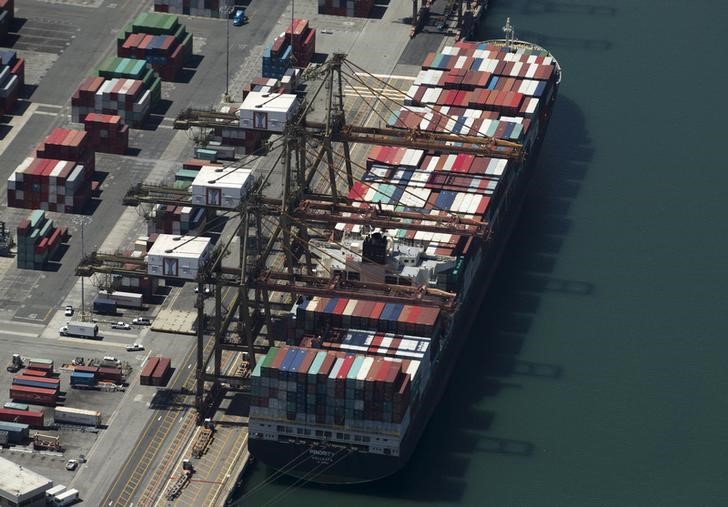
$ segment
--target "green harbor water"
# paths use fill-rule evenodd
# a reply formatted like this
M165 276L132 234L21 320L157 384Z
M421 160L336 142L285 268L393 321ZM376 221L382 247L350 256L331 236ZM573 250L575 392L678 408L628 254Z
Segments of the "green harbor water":
M510 16L519 37L539 43L556 54L565 72L534 184L503 262L445 394L409 466L394 477L378 483L352 487L293 486L294 480L284 479L265 484L270 473L260 465L248 476L240 505L316 507L449 506L539 507L544 506L728 506L728 296L728 264L726 132L728 67L724 55L728 3L715 0L604 0L598 1L494 0L482 30L485 37L500 37L505 16Z

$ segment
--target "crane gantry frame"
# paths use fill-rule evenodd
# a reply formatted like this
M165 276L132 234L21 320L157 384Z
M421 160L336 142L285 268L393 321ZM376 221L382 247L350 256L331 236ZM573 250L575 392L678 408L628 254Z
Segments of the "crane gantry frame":
M403 302L454 310L455 294L422 286L362 282L343 279L337 275L319 276L312 269L312 248L308 240L318 224L325 227L338 223L366 224L384 229L413 229L487 238L490 233L489 223L446 211L434 212L402 211L347 198L337 186L334 143L342 145L346 184L354 184L350 144L357 143L414 148L443 153L461 153L517 159L524 157L522 147L518 144L482 136L381 127L356 126L346 123L343 95L342 66L347 62L345 54L336 53L322 66L304 70L303 80L321 79L319 85L311 98L303 103L298 116L286 126L282 136L283 179L281 196L275 199L262 194L268 177L259 182L256 189L235 209L205 204L196 206L215 211L235 212L240 217L235 232L224 245L217 247L210 262L198 273L196 379L195 402L199 423L206 417L222 382L240 386L242 380L221 373L222 350L245 351L255 366L255 340L265 326L269 345L273 345L271 293L340 297L392 302ZM143 259L95 252L83 258L76 271L80 276L101 273L156 277L147 273ZM191 205L188 191L164 186L137 184L128 191L123 200L128 206L146 203ZM189 109L180 114L174 124L175 129L228 127L237 123L236 114ZM204 285L214 285L214 349L204 358L205 321L204 304ZM312 105L323 89L327 89L325 122L307 119ZM328 170L327 194L312 192L311 185L325 159ZM222 266L222 258L236 235L241 243L236 267ZM284 272L275 269L268 260L276 244L280 244L285 255ZM224 312L222 302L222 286L236 289L232 303ZM263 222L272 218L276 221L275 228L263 246ZM228 328L237 314L236 339L228 339ZM253 248L248 245L253 231L256 236ZM206 396L205 382L213 382ZM212 359L213 374L206 373ZM307 154L311 152L316 154L311 162ZM243 161L238 168L250 162ZM299 265L302 256L306 261Z

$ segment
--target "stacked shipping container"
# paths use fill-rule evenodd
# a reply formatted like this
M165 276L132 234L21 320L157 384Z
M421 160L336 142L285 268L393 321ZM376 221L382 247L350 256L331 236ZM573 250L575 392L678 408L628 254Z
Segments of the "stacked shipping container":
M129 127L123 124L121 116L93 113L88 113L83 120L85 130L89 136L90 143L94 150L100 152L119 154L123 154L128 150L129 131Z
M84 209L91 195L91 188L95 165L95 153L85 132L67 129L55 128L36 149L35 156L27 157L11 174L8 180L8 206L64 212L78 212Z
M200 230L206 224L206 214L203 208L184 206L177 206L161 204L155 204L152 209L147 224L148 234L160 233L165 234L186 234Z
M17 229L17 267L23 269L43 269L49 260L54 257L58 248L66 234L65 230L54 226L53 222L45 217L45 212L41 210L34 210L29 218L21 221Z
M315 44L316 30L310 27L307 19L294 19L285 32L276 37L271 45L266 47L263 54L262 69L263 77L280 79L285 75L287 70L292 66L303 68L307 66L315 52Z
M72 117L74 122L83 122L87 114L92 113L119 115L124 123L132 127L141 127L150 112L154 109L161 99L161 80L154 70L143 60L125 58L109 57L98 70L98 76L85 78L72 97Z
M18 58L15 51L4 50L0 52L0 114L8 114L12 111L24 84L24 72L25 60L22 58Z
M398 433L412 395L412 378L416 378L421 365L419 360L403 360L385 357L377 357L296 347L274 347L254 369L251 379L251 417L262 416L266 418L301 423L342 426L353 431L377 428Z
M193 37L179 21L177 16L147 12L143 12L132 22L126 26L117 39L117 56L146 60L163 80L173 80L181 69L186 61L192 54Z
M14 18L14 0L0 0L0 41L7 37L10 30L11 24Z

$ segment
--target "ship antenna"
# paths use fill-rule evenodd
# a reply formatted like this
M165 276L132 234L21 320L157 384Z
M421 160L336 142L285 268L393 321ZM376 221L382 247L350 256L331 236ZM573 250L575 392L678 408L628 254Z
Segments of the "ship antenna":
M515 31L510 21L510 17L507 17L506 24L502 28L505 34L506 47L510 50L514 40L515 40Z

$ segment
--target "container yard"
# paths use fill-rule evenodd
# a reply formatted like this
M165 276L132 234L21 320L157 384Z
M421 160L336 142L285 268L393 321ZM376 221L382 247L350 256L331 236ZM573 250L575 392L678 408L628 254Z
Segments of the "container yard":
M262 249L276 222L239 213L266 188L265 205L277 211L278 189L295 181L303 189L302 174L273 174L285 126L301 118L306 96L317 102L305 128L317 131L329 107L342 107L355 125L375 126L373 114L388 116L387 128L401 129L416 121L411 112L427 117L422 130L489 133L503 140L523 142L529 123L501 119L501 114L538 114L541 102L530 102L549 90L516 86L501 67L481 70L505 81L467 80L460 70L492 57L490 47L446 46L445 55L458 49L458 58L432 57L421 69L452 74L397 78L397 94L410 109L391 112L381 104L370 106L347 83L341 105L314 92L336 69L335 41L316 40L321 20L281 15L284 1L260 10L256 0L248 6L249 22L265 26L256 32L229 25L232 47L259 46L264 54L230 54L234 76L230 102L217 106L223 87L214 88L206 78L211 72L222 83L220 23L151 13L134 6L121 6L115 48L62 82L70 99L70 119L86 130L61 135L60 119L30 145L43 141L29 165L31 175L67 178L29 183L42 189L29 200L8 184L8 196L35 210L19 234L34 253L29 265L43 266L43 255L73 228L72 263L87 285L61 281L73 274L63 261L54 282L58 295L48 310L28 313L29 321L11 327L10 343L22 354L42 355L42 343L53 343L54 364L34 363L1 380L9 391L4 423L28 425L11 428L18 445L54 447L47 474L55 479L66 460L91 456L64 484L91 505L144 504L171 497L187 505L199 505L203 498L221 506L249 459L248 446L266 464L268 450L255 450L252 442L278 442L289 453L286 435L275 435L270 422L316 440L316 425L332 426L363 450L377 431L403 435L414 418L410 406L425 393L433 373L430 362L440 348L450 320L428 292L422 305L411 295L405 301L378 300L371 292L357 298L358 282L374 288L404 279L430 282L433 294L461 289L468 267L462 259L477 249L461 235L430 231L430 219L412 210L423 208L461 215L464 229L488 213L507 168L491 157L442 152L424 147L381 146L353 138L342 152L330 153L316 131L314 145L299 144L298 164L306 158L330 159L306 183L317 196L336 191L354 204L343 212L291 198L290 223L281 230L287 244L273 238L268 278L250 278L256 293L241 290L236 269L250 261L252 244ZM80 220L56 214L83 210L90 202L59 210L57 197L81 192L67 182L79 166L85 186L97 170L104 198L92 219L86 220L86 246L78 245ZM406 228L365 236L362 224L344 221L367 203L426 224L421 232ZM348 276L354 289L346 293L336 284L331 295L305 293L293 301L279 281L307 276L306 287L318 288L324 272ZM155 11L213 18L220 6L155 1ZM172 84L193 50L190 29L202 42L200 67L189 78ZM173 131L189 107L188 121L209 131L202 137ZM191 317L193 338L163 330L170 322ZM163 99L173 105L156 129L148 129L150 116ZM318 51L330 58L317 77L303 72ZM245 297L277 305L273 310L259 306L254 319L243 310ZM335 15L365 17L366 2L351 3ZM382 88L375 77L359 70L348 76ZM12 181L26 183L25 160L19 160ZM336 219L322 236L319 209ZM393 73L390 54L372 72ZM194 480L185 480L184 458L193 458ZM392 16L371 26L382 27L407 10L392 6ZM398 52L406 45L407 27L403 27L395 45ZM425 85L449 90L439 94L419 90ZM478 87L497 92L489 103ZM395 278L384 263L395 257ZM17 454L17 460L32 463L36 456ZM208 104L211 123L198 116ZM124 365L112 365L104 356L119 357ZM203 438L204 428L214 428L214 438ZM210 263L225 257L217 270L210 271ZM394 450L395 436L380 445ZM535 69L529 79L545 80ZM347 188L343 171L353 172ZM306 234L314 235L305 254ZM217 287L211 271L221 276ZM107 455L120 456L110 464Z
M187 60L192 56L193 48L193 37L179 21L177 16L143 12L120 33L117 39L117 55L121 57L144 60L149 63L162 79L169 81L175 79Z

